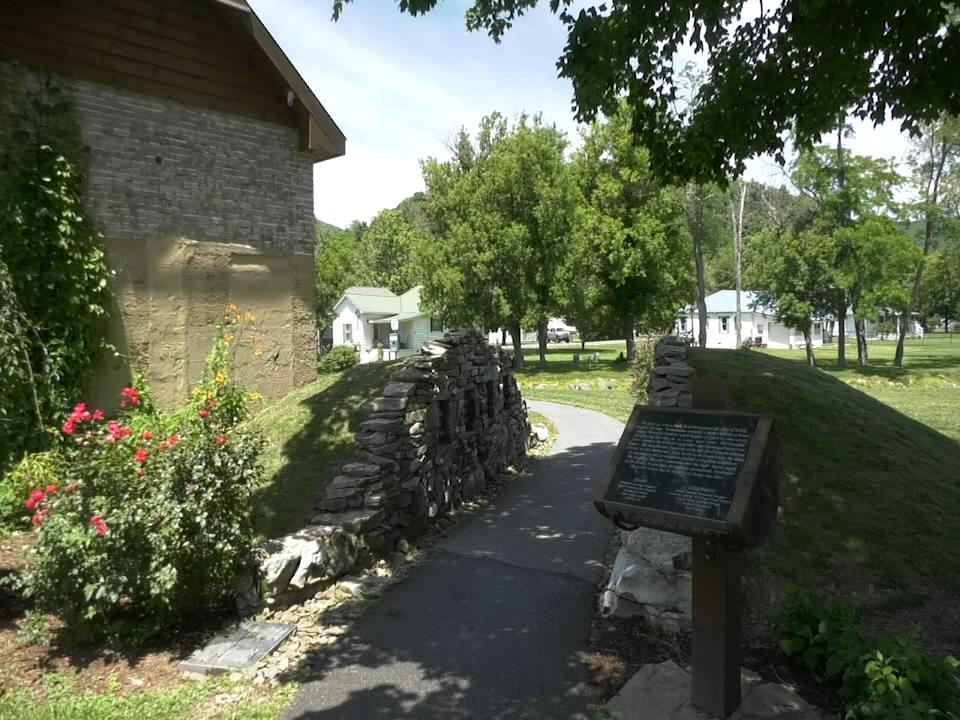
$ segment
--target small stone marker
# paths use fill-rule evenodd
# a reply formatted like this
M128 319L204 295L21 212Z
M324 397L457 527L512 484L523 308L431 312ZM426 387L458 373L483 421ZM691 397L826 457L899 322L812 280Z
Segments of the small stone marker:
M296 625L249 621L245 621L235 628L215 637L207 646L196 651L180 664L181 669L189 673L203 675L215 675L233 671L243 672L255 668L257 663L282 643L295 629Z

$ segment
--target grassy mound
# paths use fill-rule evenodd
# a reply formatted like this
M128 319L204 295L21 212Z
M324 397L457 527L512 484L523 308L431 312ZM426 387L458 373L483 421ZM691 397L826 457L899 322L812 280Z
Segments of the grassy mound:
M341 466L352 458L355 448L353 435L362 419L359 406L366 400L380 395L397 363L372 363L355 367L343 372L322 376L312 383L294 391L249 421L264 434L267 444L263 459L266 481L255 495L257 531L265 537L277 537L303 527L316 512L315 507L328 483L339 473Z
M768 546L747 556L754 580L766 577L778 583L789 581L881 609L923 604L928 597L960 592L960 554L955 550L960 528L960 443L829 374L808 368L800 363L762 353L715 350L691 350L690 361L701 377L724 379L729 383L738 409L775 416L782 439L781 517L775 538ZM944 388L940 392L952 394L960 405L960 391Z

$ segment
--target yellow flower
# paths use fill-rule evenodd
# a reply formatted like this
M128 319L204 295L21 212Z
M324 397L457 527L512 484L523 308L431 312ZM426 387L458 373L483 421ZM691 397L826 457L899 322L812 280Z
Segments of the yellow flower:
M231 334L232 335L229 335L225 336L225 341L229 343L230 342L232 342L235 338L235 336Z
M221 372L216 375L215 380L216 383L221 385L226 381L226 377L224 373Z
M253 323L255 320L255 316L251 313L247 312L245 319L247 323Z
M239 315L234 315L234 316L231 321L232 325L233 324L239 323L241 319Z
M234 304L229 304L227 307L227 311L230 313L236 313L237 311L237 306Z
M199 387L194 387L192 391L192 395L195 399L196 398L200 395L201 391Z
M249 393L250 400L254 402L259 402L263 399L261 394L258 392L253 392Z
M263 351L263 350L259 348L255 351L255 355L258 357L262 355Z

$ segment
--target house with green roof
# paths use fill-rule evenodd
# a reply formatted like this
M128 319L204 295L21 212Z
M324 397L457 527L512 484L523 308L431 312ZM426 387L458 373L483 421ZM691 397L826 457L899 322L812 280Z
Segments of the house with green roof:
M387 360L414 354L425 341L442 338L443 334L443 323L441 317L422 312L420 306L420 286L416 286L398 296L386 288L370 287L348 287L334 306L333 344L354 346L363 364L381 358L378 344L382 346L382 359Z

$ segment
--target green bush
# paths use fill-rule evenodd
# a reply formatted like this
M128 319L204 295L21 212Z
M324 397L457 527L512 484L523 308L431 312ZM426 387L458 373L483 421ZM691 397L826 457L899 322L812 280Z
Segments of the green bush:
M248 401L260 399L258 393L247 393L233 377L232 361L242 325L254 322L251 314L243 321L231 305L219 325L202 377L189 402L175 413L163 413L152 406L149 389L142 379L122 391L118 419L108 421L100 410L89 411L84 404L76 405L61 429L63 449L51 457L50 474L38 458L24 464L20 482L32 481L29 493L21 487L17 506L30 511L37 537L21 584L40 610L60 616L69 627L92 634L119 631L127 641L141 639L230 595L248 559L253 540L251 494L260 481L261 437L239 423L248 416Z
M854 611L838 603L825 605L807 591L792 587L773 620L773 630L782 651L821 678L838 680L840 693L845 702L842 720L960 720L960 705L957 700L957 672L960 663L950 657L937 661L927 658L916 646L917 634L884 633L872 638L858 630Z
M123 618L143 623L144 629L158 629L228 595L247 558L253 538L250 496L259 479L258 458L263 447L259 437L208 415L205 423L186 427L171 435L146 431L136 434L118 421L106 422L98 411L89 412L83 404L77 405L63 429L66 439L60 483L37 487L24 499L38 534L22 584L39 609L57 615L74 628L104 631ZM136 391L126 390L125 399L136 398Z
M636 395L638 403L642 404L647 402L647 385L655 364L654 350L656 342L651 338L638 339L636 346L636 356L630 366L630 371L632 382L631 386L632 392Z
M889 335L894 334L897 330L895 325L891 322L882 322L876 325L876 330L877 334L884 338Z
M47 486L51 484L61 484L60 475L62 464L62 458L56 450L27 455L8 473L0 478L0 524L13 525L19 521L28 522L32 514L23 506L30 491L35 488Z
M341 345L332 348L318 360L318 371L321 373L330 373L339 372L355 366L360 362L353 346Z

